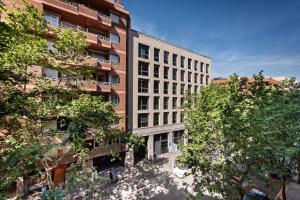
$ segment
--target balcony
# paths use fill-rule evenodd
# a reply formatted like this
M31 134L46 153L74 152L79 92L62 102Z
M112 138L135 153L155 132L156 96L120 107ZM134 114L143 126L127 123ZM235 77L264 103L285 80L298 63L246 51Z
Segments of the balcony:
M110 61L102 59L92 58L88 58L86 61L88 65L92 67L96 67L98 69L107 71L111 71L112 66L110 62Z
M95 34L90 32L89 33L87 29L85 30L86 34L86 37L88 42L95 45L98 45L105 48L111 48L111 44L110 39L104 36Z
M78 4L70 1L64 0L42 0L43 3L49 6L54 7L58 9L63 10L69 12L73 12L71 13L77 14L78 10Z
M107 15L99 11L88 7L82 4L79 4L71 1L65 0L42 0L42 4L43 3L51 7L52 7L68 12L70 12L77 15L83 16L90 19L94 20L101 23L106 26L111 27L112 24L110 16Z
M100 92L106 93L110 93L112 88L110 84L111 83L107 83L103 82L101 84L101 82L97 84L99 88Z

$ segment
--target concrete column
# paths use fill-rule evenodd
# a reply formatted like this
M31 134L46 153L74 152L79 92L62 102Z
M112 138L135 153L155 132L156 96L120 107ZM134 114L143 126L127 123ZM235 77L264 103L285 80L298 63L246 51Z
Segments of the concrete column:
M128 151L126 152L125 159L125 167L130 168L134 165L134 152L133 147L130 147Z
M147 157L149 160L153 160L154 158L154 135L149 135L148 141L147 144L147 150L148 154Z

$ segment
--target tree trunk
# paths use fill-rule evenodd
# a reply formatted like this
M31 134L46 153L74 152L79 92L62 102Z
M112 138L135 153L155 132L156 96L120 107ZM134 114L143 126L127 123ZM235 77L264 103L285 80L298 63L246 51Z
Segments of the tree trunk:
M27 174L24 174L23 177L23 193L24 197L27 197L29 194L29 178Z
M300 184L300 152L299 150L297 157L297 166L298 178L297 183Z
M282 179L282 200L286 200L286 180L284 176Z

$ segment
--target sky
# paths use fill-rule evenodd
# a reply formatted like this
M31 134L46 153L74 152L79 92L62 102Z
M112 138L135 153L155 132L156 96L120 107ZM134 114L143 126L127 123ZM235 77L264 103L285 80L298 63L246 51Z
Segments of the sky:
M212 59L212 69L213 77L227 77L232 74L236 73L241 76L250 76L263 70L265 76L291 76L296 77L300 82L300 0L123 0L123 4L131 12L132 28L157 37L208 56Z

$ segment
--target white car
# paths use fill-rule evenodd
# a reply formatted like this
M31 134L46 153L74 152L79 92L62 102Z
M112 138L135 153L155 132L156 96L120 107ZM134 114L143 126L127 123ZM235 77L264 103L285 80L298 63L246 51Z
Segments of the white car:
M184 178L187 174L191 172L191 170L184 166L177 163L176 162L175 168L174 166L173 172L176 176L180 178Z

